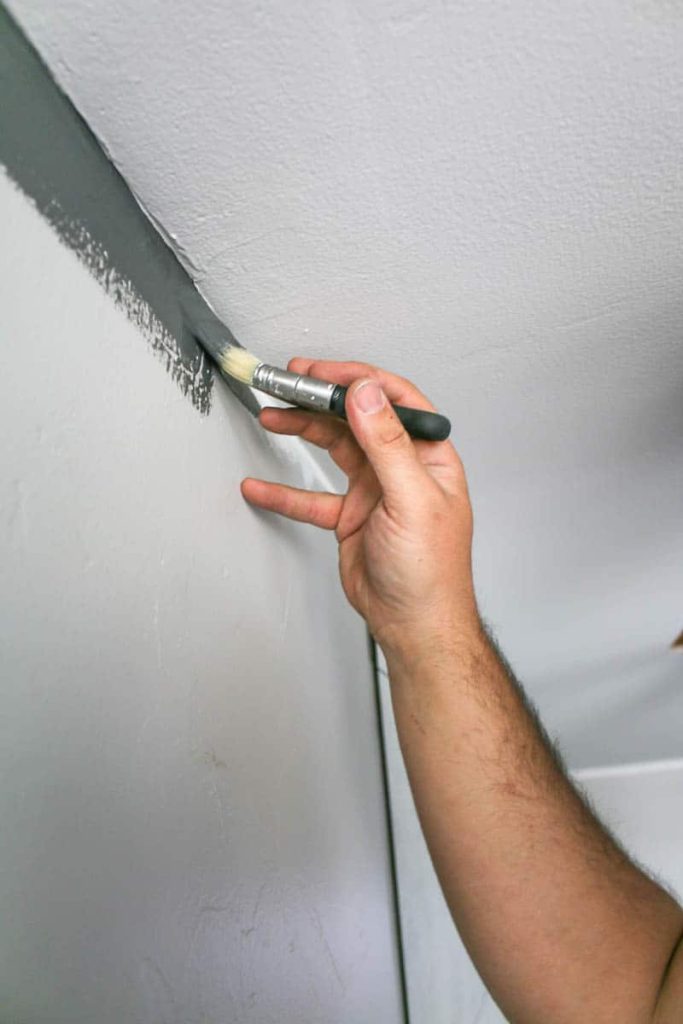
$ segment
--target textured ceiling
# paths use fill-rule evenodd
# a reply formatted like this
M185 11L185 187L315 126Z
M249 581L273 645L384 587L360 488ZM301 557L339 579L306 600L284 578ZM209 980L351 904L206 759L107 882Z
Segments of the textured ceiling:
M578 764L680 753L683 657L666 649L683 621L683 60L683 10L672 0L610 0L488 3L472 0L195 1L133 0L10 0L10 8L218 313L247 346L275 363L295 353L368 359L413 377L449 416L471 480L477 518L476 570L483 608Z

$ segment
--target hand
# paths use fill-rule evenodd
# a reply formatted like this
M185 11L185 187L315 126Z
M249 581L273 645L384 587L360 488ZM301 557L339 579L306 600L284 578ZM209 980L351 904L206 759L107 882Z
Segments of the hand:
M349 386L346 402L348 423L327 415L296 409L265 408L258 417L264 428L275 433L297 435L327 451L349 480L346 495L313 492L251 478L242 481L242 494L253 505L335 532L339 545L339 568L344 592L388 657L429 646L478 621L471 571L472 515L462 463L450 442L411 441L388 402L434 411L434 406L409 381L367 364L293 358L287 367L290 371Z

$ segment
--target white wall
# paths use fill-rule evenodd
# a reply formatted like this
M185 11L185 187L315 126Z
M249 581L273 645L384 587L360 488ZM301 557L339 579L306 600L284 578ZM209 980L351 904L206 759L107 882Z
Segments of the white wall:
M178 389L147 341L5 175L0 176L0 281L2 459L0 463L0 642L3 715L0 743L0 989L3 1020L50 1024L198 1024L210 1021L358 1022L401 1019L373 687L363 625L345 605L336 581L336 554L330 537L250 511L237 490L247 472L309 485L320 477L297 444L273 443L219 383L210 416L201 416Z
M683 294L683 211L681 111L683 107L683 11L678 3L649 0L515 0L510 4L462 0L293 0L257 4L249 0L118 0L9 0L10 7L221 317L249 348L276 362L297 353L370 359L413 377L452 419L475 499L477 581L485 613L575 766L681 755L680 666L666 650L683 623L680 578L683 494Z

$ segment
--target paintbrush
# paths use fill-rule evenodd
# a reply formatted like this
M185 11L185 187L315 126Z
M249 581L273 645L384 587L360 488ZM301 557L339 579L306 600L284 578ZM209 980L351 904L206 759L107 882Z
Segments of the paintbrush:
M266 394L304 409L325 412L346 419L345 404L347 387L298 374L267 364L245 349L226 340L216 341L199 338L200 342L206 349L224 373ZM393 409L411 438L435 441L445 440L449 436L451 425L447 418L439 414L394 404Z

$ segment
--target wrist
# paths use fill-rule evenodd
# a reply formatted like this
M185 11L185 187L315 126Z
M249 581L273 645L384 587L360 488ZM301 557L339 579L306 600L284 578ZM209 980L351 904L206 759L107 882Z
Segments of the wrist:
M472 606L465 609L450 609L442 615L423 622L414 623L409 627L402 626L384 631L383 635L375 637L384 655L391 680L396 680L424 673L428 670L452 666L454 659L486 642L486 635L474 600Z

